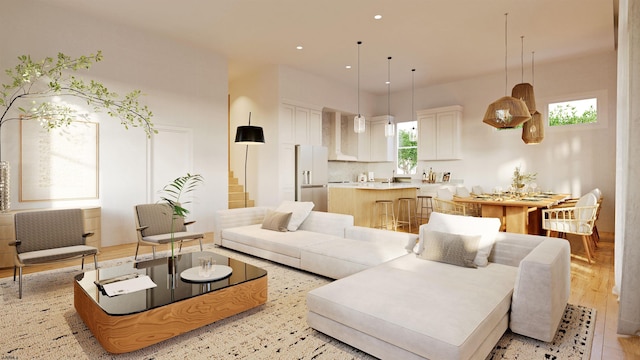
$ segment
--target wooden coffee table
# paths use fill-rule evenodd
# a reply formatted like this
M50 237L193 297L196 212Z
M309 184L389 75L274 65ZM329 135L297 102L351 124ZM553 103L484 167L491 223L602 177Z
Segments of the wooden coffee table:
M77 312L106 351L113 353L124 353L134 351L253 308L265 303L267 299L267 271L234 259L210 252L197 252L178 255L175 287L170 286L171 281L166 258L159 259L88 271L75 277L74 286L74 305ZM103 293L94 282L134 273L147 275L158 285L154 288L111 297ZM231 275L221 280L203 283L190 283L180 279L180 272L198 265L199 258L205 255L213 256L218 265L227 265L233 269Z

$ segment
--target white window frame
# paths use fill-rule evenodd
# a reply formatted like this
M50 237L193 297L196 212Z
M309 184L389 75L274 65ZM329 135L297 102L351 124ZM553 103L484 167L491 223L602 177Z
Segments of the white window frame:
M550 97L536 99L536 106L538 111L542 114L545 125L545 131L550 132L556 132L601 129L608 128L609 107L608 100L608 93L606 89L593 91L561 95ZM588 124L574 124L558 126L549 126L548 118L549 116L548 112L549 104L574 101L592 98L597 98L597 122Z

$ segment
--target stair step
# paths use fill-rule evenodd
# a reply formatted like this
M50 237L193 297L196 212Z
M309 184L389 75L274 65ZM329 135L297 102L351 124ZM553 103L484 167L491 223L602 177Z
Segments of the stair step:
M230 201L235 200L240 200L244 201L245 197L245 192L229 192L228 196L228 200ZM247 198L249 198L249 196L247 193Z
M229 185L238 185L238 180L237 178L229 177L228 182Z
M228 188L229 188L228 191L229 193L236 192L244 192L244 187L241 185L232 185L230 184Z
M244 208L245 206L245 204L244 200L235 200L231 201L231 199L228 203L228 207L229 209L240 208ZM246 207L254 207L254 200L247 200L247 205Z

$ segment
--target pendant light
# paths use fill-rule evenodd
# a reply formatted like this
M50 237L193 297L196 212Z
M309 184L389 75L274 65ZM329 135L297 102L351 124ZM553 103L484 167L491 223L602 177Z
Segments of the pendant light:
M414 101L415 97L415 70L417 69L412 69L412 99L411 116L411 120L409 121L415 121L414 115L415 113ZM410 137L410 141L414 142L417 141L417 133L415 125L414 125L411 130Z
M364 133L366 125L366 120L364 116L360 112L360 48L362 41L357 42L358 47L357 66L357 110L358 114L354 118L354 133Z
M387 82L388 98L388 122L385 126L385 135L386 137L390 137L394 136L394 125L391 121L390 106L390 83L391 85L390 78L390 62L392 58L393 57L388 57L388 78Z
M536 105L534 93L534 89L532 85L524 82L524 60L523 56L524 46L524 36L521 36L521 83L515 85L512 91L512 97L523 100L526 104L531 115L536 111Z
M507 21L508 13L505 13L505 96L491 103L486 110L483 122L491 126L498 128L513 128L518 126L531 118L529 111L525 102L522 100L506 95L508 83L507 70Z
M544 138L544 125L543 121L542 116L538 111L534 111L530 120L524 123L523 128L522 135L522 139L526 144L530 144L532 145L541 143ZM534 52L532 52L532 83L535 83L534 78L535 78L534 69Z

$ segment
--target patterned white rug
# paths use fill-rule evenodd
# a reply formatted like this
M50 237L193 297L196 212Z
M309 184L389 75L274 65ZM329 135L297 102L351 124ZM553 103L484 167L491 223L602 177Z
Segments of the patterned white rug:
M24 276L23 300L17 298L17 283L11 277L0 279L0 305L3 325L0 331L0 357L4 359L39 359L62 358L87 359L339 359L374 359L373 357L312 329L306 323L306 292L328 283L328 279L273 263L209 245L209 250L239 259L268 270L268 302L262 306L138 351L118 356L105 352L75 311L73 304L73 277L80 272L79 266L32 274ZM552 343L544 343L507 332L502 338L488 359L589 359L595 321L595 310L569 304L557 336ZM133 260L133 258L101 262L99 266L112 266ZM182 251L194 251L198 247L188 247Z

